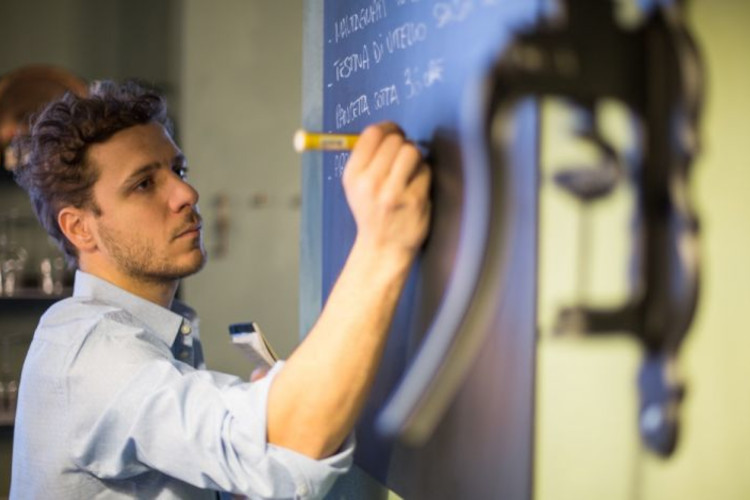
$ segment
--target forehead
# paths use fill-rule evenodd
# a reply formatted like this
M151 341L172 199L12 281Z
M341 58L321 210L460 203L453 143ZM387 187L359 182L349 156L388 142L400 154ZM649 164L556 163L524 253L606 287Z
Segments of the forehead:
M117 132L106 141L92 145L87 152L88 159L99 169L100 178L126 176L133 171L151 163L170 164L176 155L182 154L163 125L155 123L148 123L127 128Z

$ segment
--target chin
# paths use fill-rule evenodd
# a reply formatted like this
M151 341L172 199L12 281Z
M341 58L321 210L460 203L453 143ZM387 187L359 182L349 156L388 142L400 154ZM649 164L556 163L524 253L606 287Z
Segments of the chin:
M193 253L187 258L181 259L170 266L166 274L170 275L176 279L180 279L188 277L200 271L204 266L206 262L206 257L205 252L196 250L197 251Z
M192 275L200 271L205 266L206 260L206 255L204 251L200 251L193 259L190 263L186 264L185 269L185 277Z

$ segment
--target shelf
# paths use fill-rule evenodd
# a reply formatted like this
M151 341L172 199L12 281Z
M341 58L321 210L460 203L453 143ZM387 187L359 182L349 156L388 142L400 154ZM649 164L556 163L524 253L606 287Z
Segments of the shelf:
M27 214L19 214L9 215L5 213L0 213L0 224L10 221L18 228L25 227L36 227L42 232L44 232L36 216L31 213Z
M30 304L49 305L57 301L72 295L72 289L63 289L62 294L49 295L37 290L32 289L20 290L16 292L13 296L0 296L0 308L4 305L8 306L17 305L21 306Z

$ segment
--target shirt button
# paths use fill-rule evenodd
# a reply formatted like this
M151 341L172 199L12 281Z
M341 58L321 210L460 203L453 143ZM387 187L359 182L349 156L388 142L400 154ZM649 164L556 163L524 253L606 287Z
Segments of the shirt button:
M303 484L298 486L296 492L297 495L301 497L307 496L309 492L307 486Z
M183 360L188 359L190 355L190 353L188 350L184 350L179 354L179 358Z
M180 329L180 332L184 335L188 335L190 334L192 330L190 325L186 323L183 323Z

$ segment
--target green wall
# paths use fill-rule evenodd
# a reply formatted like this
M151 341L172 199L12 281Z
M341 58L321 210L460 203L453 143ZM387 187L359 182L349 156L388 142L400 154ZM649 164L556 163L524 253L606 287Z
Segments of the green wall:
M750 447L750 391L746 388L750 377L750 336L746 334L750 294L750 176L747 147L750 142L750 66L745 50L750 44L750 3L743 0L691 1L688 17L700 42L707 65L707 99L702 127L703 152L695 165L693 195L701 216L703 273L700 304L695 323L683 347L680 368L689 386L683 409L683 435L676 454L666 462L644 452L637 446L635 377L641 355L638 345L626 339L601 340L554 337L550 331L554 310L574 294L575 241L571 234L577 229L577 207L547 185L543 189L541 246L541 276L536 489L537 500L704 499L740 500L750 497L750 476L747 472L747 458ZM621 236L627 220L630 193L624 192L597 209L591 220L595 233L591 299L601 303L612 303L626 284L623 263L628 242ZM548 125L553 133L558 110L550 110Z
M292 147L292 135L300 125L302 57L302 1L226 0L219 3L200 0L184 0L182 4L180 101L182 146L190 162L190 179L201 194L199 203L204 220L204 235L208 253L208 263L202 272L184 281L184 298L200 313L202 337L209 367L247 377L251 371L247 361L230 343L227 328L228 323L253 320L259 323L278 353L284 358L298 342L298 275L301 160ZM226 235L227 249L223 255L218 251L219 235L217 228L222 211L216 204L221 197L225 200L228 219Z

